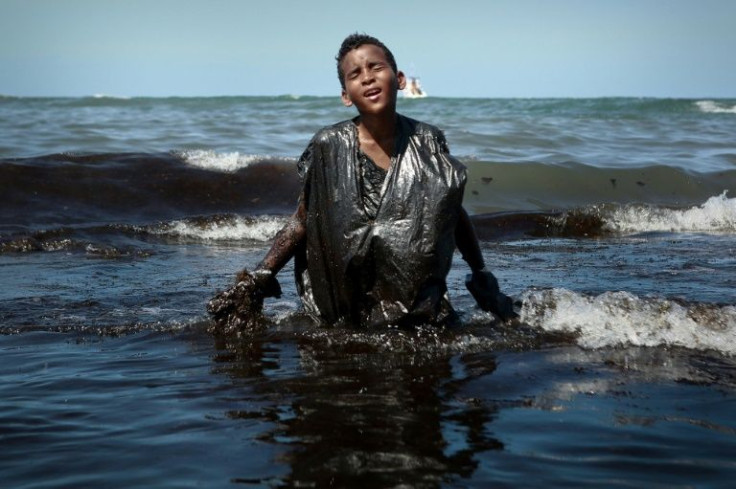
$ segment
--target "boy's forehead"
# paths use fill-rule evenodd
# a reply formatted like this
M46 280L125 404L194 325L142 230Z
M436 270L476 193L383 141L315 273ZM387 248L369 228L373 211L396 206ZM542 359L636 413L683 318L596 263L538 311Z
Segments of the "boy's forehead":
M382 61L388 63L388 59L383 49L378 46L371 44L363 44L348 52L344 57L342 61L343 66L357 64L363 61Z

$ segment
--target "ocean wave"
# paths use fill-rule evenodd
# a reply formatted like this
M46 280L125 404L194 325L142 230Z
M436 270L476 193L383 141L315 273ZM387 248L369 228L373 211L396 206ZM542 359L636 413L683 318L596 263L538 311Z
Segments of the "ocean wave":
M281 160L264 157L245 163L238 157L231 159L232 171L213 170L214 165L225 166L225 162L215 154L213 162L202 161L200 167L187 163L179 156L168 153L131 153L76 155L67 153L20 159L0 160L0 192L5 200L0 209L0 222L5 226L23 226L33 229L52 226L109 223L132 223L143 224L193 216L231 213L245 215L290 214L296 205L300 184L295 168ZM247 168L235 169L239 164L248 164Z
M636 204L606 204L586 206L558 212L537 211L533 212L501 212L478 215L472 217L478 235L481 240L504 240L528 237L535 238L595 238L618 235L623 236L654 232L687 233L716 233L731 234L736 233L736 199L729 199L725 190L721 195L709 198L704 204L682 209L675 209L663 206Z
M6 237L0 236L0 255L7 254L24 254L38 252L55 253L59 252L81 254L91 257L109 259L147 258L153 254L151 250L125 243L112 244L101 239L96 239L90 236L77 235L72 229L61 229L34 233L27 235L17 235Z
M726 190L736 190L736 173L735 169L703 172L663 165L655 165L627 168L602 168L575 162L560 164L534 162L496 163L484 161L465 161L468 168L468 181L465 193L465 203L470 212L475 214L498 211L542 211L574 209L597 204L628 204L639 203L677 207L701 202ZM731 157L725 152L721 157L725 160Z
M96 99L101 99L122 100L129 100L132 98L128 96L109 95L109 94L96 93L98 94L92 94L91 98Z
M699 109L701 111L705 113L725 113L736 114L736 105L729 106L712 100L704 100L695 102L695 104Z
M118 153L86 154L60 153L28 158L0 159L0 193L4 198L4 205L0 207L0 231L18 229L31 230L110 223L147 225L152 222L168 222L200 216L237 215L244 216L289 215L293 212L302 186L293 159L202 150L177 153ZM580 237L647 232L736 232L736 199L726 197L736 186L736 170L699 173L661 166L620 170L595 168L579 164L564 166L535 163L500 164L474 161L469 163L469 178L463 205L477 222L479 233L485 239L507 238L515 235Z
M679 210L653 206L633 205L628 205L616 208L610 215L604 218L604 226L618 234L628 234L646 232L720 232L729 233L736 232L736 199L728 199L726 190L721 195L710 198L702 205Z
M186 164L203 169L226 172L235 172L265 160L275 161L277 160L285 162L289 161L289 158L279 158L271 156L242 154L238 152L227 152L221 153L211 150L206 150L198 149L196 150L187 150L176 153Z
M146 231L152 235L208 241L250 240L263 242L270 241L285 224L285 217L268 217L250 218L238 216L214 216L209 218L195 219L184 219L147 227Z
M23 254L37 252L55 252L80 253L92 256L107 258L126 258L130 257L143 258L150 256L153 252L145 246L141 247L141 240L147 243L154 241L219 242L270 242L286 222L287 217L269 216L252 217L233 215L214 215L202 217L186 218L146 225L114 224L95 226L66 227L54 228L27 233L17 233L4 236L0 234L0 254Z
M733 340L736 329L736 306L698 303L685 304L665 299L639 297L626 291L608 292L595 296L588 296L565 289L528 290L522 296L521 321L549 332L570 333L577 335L577 341L580 346L593 349L626 346L669 346L700 350L711 350L730 355L736 354L736 345Z

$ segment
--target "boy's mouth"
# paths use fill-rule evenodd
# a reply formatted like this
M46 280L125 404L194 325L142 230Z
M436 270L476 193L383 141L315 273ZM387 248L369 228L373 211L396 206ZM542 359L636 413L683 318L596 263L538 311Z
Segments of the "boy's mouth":
M377 96L381 93L381 89L379 88L372 88L374 89L370 89L365 92L364 93L364 97L369 98L373 98Z

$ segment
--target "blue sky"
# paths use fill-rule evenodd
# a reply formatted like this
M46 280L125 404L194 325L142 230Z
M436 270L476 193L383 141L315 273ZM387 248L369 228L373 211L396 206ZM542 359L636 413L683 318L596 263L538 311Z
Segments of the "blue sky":
M430 95L460 97L595 97L599 96L736 97L736 0L448 0L351 2L347 0L50 0L0 0L0 94L27 96L80 96L98 94L126 96L298 95L334 95L340 93L333 60L342 38L356 30L378 36L393 50L401 69L419 76Z

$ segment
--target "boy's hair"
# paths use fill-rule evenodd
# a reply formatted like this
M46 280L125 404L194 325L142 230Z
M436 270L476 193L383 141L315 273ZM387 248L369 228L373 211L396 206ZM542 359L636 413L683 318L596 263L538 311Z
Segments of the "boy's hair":
M391 68L393 69L394 73L398 72L396 61L392 53L386 45L376 38L368 35L356 32L346 37L342 43L338 53L336 57L338 77L342 88L345 89L344 73L341 66L341 62L348 53L354 49L366 44L374 45L382 49Z

